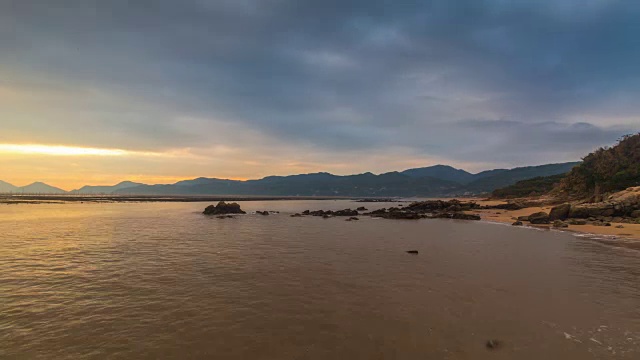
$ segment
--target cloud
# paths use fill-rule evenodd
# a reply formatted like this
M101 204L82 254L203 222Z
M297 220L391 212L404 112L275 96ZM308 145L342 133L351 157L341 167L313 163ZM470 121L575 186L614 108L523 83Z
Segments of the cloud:
M168 1L25 0L0 2L0 142L51 144L148 152L165 152L186 149L206 155L212 147L229 149L229 160L251 163L258 152L268 163L285 156L284 163L309 164L299 170L358 169L363 157L385 159L376 167L390 170L408 158L472 166L511 166L576 159L596 146L610 143L622 134L640 130L640 88L639 4L631 1L588 0L543 1L463 0L406 1L394 4L380 0L318 0ZM209 162L197 160L203 174L226 174L236 167L220 163L209 154ZM337 166L336 158L354 161Z

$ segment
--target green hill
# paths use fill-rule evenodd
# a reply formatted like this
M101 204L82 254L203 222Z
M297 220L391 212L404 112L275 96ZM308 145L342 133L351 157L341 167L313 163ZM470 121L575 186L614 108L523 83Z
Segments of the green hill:
M600 201L603 194L623 190L629 187L640 186L640 133L624 136L614 147L602 147L584 157L582 163L571 170L554 191L555 195L563 195L568 197L585 199L590 198L595 201Z
M540 177L519 181L513 185L492 191L492 197L497 198L517 198L522 197L543 195L551 191L556 186L557 186L566 175L566 174L551 175L553 176Z

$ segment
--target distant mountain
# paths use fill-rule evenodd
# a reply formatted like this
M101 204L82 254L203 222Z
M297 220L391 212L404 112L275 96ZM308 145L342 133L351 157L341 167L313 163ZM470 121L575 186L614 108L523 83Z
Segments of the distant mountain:
M79 189L71 191L70 193L77 194L111 194L118 190L139 186L145 184L128 181L124 181L112 186L84 186Z
M190 180L185 180L172 184L149 185L127 181L111 186L85 186L69 193L74 194L181 195L243 195L266 196L333 196L356 197L431 197L485 194L497 189L512 185L522 180L567 173L579 162L506 169L496 169L474 174L445 165L438 165L427 167L410 169L400 172L392 172L376 175L369 172L361 174L340 176L324 172L284 176L270 176L260 179L243 181L202 177ZM20 188L16 188L9 184L0 181L0 191L52 194L64 194L64 190L41 183L36 183Z
M377 175L369 173L355 175L339 176L326 173L305 174L280 177L272 176L257 180L242 181L200 178L192 182L182 182L178 185L145 185L119 190L115 193L122 194L188 195L203 195L207 194L226 195L257 195L280 196L396 196L410 196L443 195L460 187L459 183L428 177L416 178L396 172Z
M6 182L0 180L0 193L5 193L14 192L18 191L18 187L15 186Z
M36 182L29 185L22 187L18 188L17 192L24 193L50 194L62 194L66 193L66 191L56 187L51 186L41 182Z
M445 165L436 165L434 166L409 169L401 172L401 173L409 176L418 178L421 177L431 177L449 181L453 181L462 184L467 184L475 179L474 175L466 171Z
M520 181L530 179L537 177L543 177L568 173L572 168L581 162L570 162L568 163L552 164L537 166L521 167L508 170L495 170L488 172L480 173L481 177L468 184L465 188L466 191L473 193L481 193L490 192L494 190L512 185Z

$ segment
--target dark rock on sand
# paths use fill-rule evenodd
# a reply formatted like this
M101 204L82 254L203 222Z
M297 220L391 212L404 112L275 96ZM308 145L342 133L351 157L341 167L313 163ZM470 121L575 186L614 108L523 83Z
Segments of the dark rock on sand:
M212 205L205 208L202 214L209 215L216 215L237 214L246 214L246 212L241 209L239 204L235 203L225 203L224 201L220 201L216 206Z
M419 252L418 250L410 250L405 252L409 253L407 254L412 254L416 255L420 253Z
M547 213L543 212L538 212L533 214L529 215L528 220L531 224L549 224L550 222L549 216Z
M567 222L571 225L587 225L587 221L583 219L569 219Z
M549 214L549 217L550 221L561 220L566 220L569 216L570 211L571 209L571 205L567 203L552 208Z
M523 222L521 221L517 221L513 223L512 222L512 226L523 226Z
M553 223L553 227L558 228L567 228L569 225L566 223L560 220L555 220Z

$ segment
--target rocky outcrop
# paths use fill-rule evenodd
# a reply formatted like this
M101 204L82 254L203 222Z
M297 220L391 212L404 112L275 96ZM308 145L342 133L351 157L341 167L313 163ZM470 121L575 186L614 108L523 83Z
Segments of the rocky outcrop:
M237 214L246 214L246 212L242 210L239 204L235 203L225 203L224 201L220 201L216 206L213 205L207 206L203 212L203 214L208 215L216 215Z
M549 224L550 222L549 216L547 213L543 212L538 212L533 214L529 215L528 220L531 224Z
M549 217L550 221L561 220L566 220L569 216L571 208L571 204L566 203L565 204L559 205L552 208L549 214Z
M561 220L555 220L553 223L553 227L558 228L567 228L569 225Z

